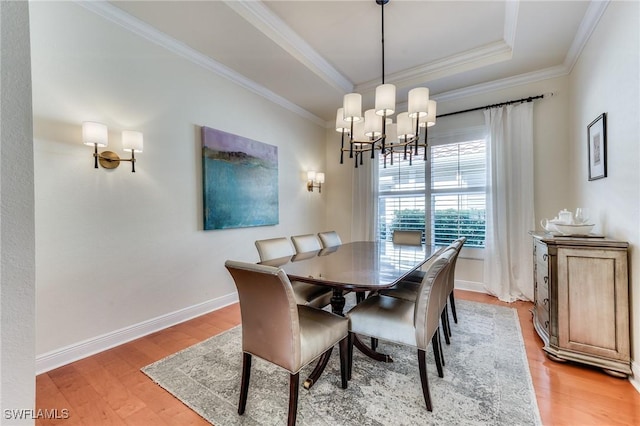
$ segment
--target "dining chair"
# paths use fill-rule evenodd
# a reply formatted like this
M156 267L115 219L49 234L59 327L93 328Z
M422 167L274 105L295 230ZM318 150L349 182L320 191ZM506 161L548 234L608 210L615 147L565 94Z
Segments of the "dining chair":
M375 295L367 299L350 310L348 314L349 320L349 339L351 343L349 349L351 354L355 334L362 335L398 344L417 348L419 371L420 379L427 410L432 412L432 405L427 376L426 355L427 346L431 341L439 377L444 377L441 361L441 348L439 340L439 331L441 296L445 290L447 270L450 265L452 251L444 251L430 266L420 287L418 297L412 302L407 300L381 295ZM352 358L350 353L348 375L350 379Z
M451 251L452 259L451 265L448 270L446 280L447 284L446 289L442 294L442 300L441 302L443 311L441 317L446 345L450 343L450 338L452 335L448 312L448 307L450 303L455 324L457 321L457 314L455 310L454 292L455 280L455 269L458 256L463 245L466 240L466 237L460 237L444 248L440 251ZM392 297L400 298L405 300L412 301L416 299L419 289L419 284L408 280L402 281L390 288L379 290L380 294ZM375 349L375 344L372 340L372 349ZM449 303L447 301L448 297Z
M422 230L393 230L392 240L393 244L398 245L422 246ZM417 270L408 275L404 280L413 281L417 283L421 283L424 276L424 270Z
M241 316L243 361L238 414L243 415L247 404L252 355L281 367L290 373L289 395L288 425L296 425L300 370L340 343L341 385L343 389L347 389L348 347L348 319L323 310L298 304L290 281L283 269L263 265L227 260L225 266L232 276L238 291Z
M318 237L319 237L323 248L332 247L338 246L342 244L342 242L339 236L336 231L327 231L318 233Z
M294 246L296 253L302 253L320 250L322 248L321 244L316 235L312 234L306 234L302 235L291 236L291 240Z
M330 304L333 292L331 288L314 284L298 281L293 281L292 285L296 299L299 304L322 308ZM270 239L256 240L255 243L259 256L260 262L279 258L293 256L295 252L293 245L286 237L279 237Z
M448 296L453 318L455 323L458 324L457 315L455 305L454 291L455 283L455 269L458 256L464 245L466 241L466 237L461 237L457 239L451 244L456 248L456 253L453 259L448 278L447 283L447 289L444 296ZM449 332L450 334L450 327ZM448 319L448 313L447 316Z

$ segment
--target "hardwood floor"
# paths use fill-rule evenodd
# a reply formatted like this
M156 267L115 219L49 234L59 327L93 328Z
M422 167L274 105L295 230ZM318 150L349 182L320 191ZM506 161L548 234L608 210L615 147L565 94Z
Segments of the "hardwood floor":
M44 410L68 410L70 418L53 420L40 419L35 422L37 426L56 425L70 426L75 425L131 425L138 426L177 425L207 425L208 423L141 373L139 368L228 329L240 323L240 307L236 304L222 309L40 375L36 378L36 408ZM558 363L547 359L541 349L543 343L534 332L530 311L532 304L528 302L516 302L510 305L484 294L456 290L456 298L513 307L518 310L525 347L542 420L544 425L640 425L640 395L628 381L610 377L599 370L573 364Z

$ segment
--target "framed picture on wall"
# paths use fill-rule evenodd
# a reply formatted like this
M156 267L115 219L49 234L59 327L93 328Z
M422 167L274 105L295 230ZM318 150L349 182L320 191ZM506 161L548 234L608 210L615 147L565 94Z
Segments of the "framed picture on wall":
M607 176L606 152L607 151L606 128L606 113L603 113L590 123L587 128L588 138L588 168L589 172L588 180L590 181L600 179Z

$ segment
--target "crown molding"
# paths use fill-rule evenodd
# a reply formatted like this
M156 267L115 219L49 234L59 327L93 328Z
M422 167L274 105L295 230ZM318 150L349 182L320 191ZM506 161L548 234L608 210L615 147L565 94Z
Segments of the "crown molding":
M510 59L512 56L512 48L502 40L487 45L420 66L389 75L385 76L385 82L392 83L399 87L405 87L416 84L422 84L427 81L445 77L480 67ZM356 91L362 93L374 90L379 84L379 80L373 80L360 84L355 87Z
M592 0L589 5L587 10L576 33L576 35L564 60L564 64L568 69L571 72L581 53L604 13L610 1L608 0Z
M549 79L565 76L571 72L564 64L544 69L493 81L474 85L463 88L442 93L433 96L432 98L439 102L455 100L475 95L496 91Z
M445 77L503 61L511 59L515 41L520 0L505 1L505 11L503 33L503 39L436 61L386 76L384 81L394 84L399 87L406 87ZM379 83L378 79L359 84L354 88L358 92L364 92L373 91Z
M344 76L332 66L292 29L260 1L224 0L225 4L241 16L270 39L330 85L337 89L348 93L353 90L353 83Z
M77 4L98 15L192 62L227 79L240 86L262 97L319 125L325 125L324 120L259 84L238 73L230 68L220 63L182 43L103 0L97 1L76 1Z

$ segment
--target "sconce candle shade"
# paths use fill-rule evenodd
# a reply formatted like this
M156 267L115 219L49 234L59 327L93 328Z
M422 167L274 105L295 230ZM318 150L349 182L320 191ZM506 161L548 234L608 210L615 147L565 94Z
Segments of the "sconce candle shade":
M124 151L133 152L143 152L143 133L136 131L130 131L126 130L122 132L122 143Z
M322 172L318 172L311 170L307 172L307 190L312 193L314 188L318 188L318 192L321 193L322 184L325 182L325 174Z
M106 125L101 123L93 122L83 122L82 127L82 139L84 144L87 145L101 147L106 147L108 144L108 130Z

